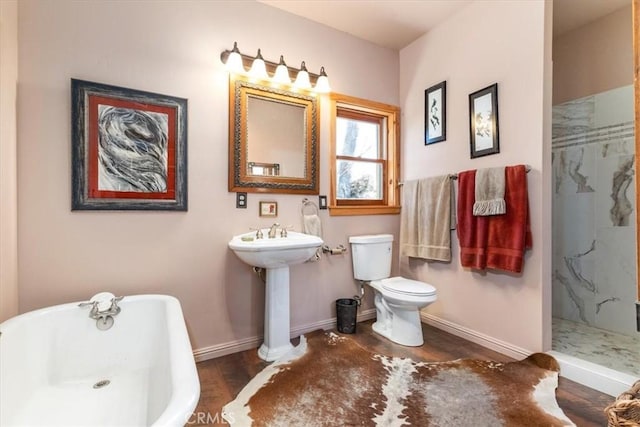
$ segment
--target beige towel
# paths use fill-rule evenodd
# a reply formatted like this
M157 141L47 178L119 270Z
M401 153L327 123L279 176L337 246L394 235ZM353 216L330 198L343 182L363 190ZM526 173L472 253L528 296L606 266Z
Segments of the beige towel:
M322 230L321 221L318 215L314 214L304 214L303 217L303 232L312 235L322 237Z
M505 189L505 167L497 167L495 168L486 168L477 170L475 180L475 201L473 207L473 216L482 216L501 215L506 213L506 204L504 199Z
M451 262L451 241L450 237L451 221L451 192L452 186L449 174L437 177L405 182L403 188L403 203L401 213L400 242L400 255L431 260Z
M317 236L322 237L322 230L321 221L319 216L315 214L303 214L303 225L302 229L303 233ZM317 250L314 256L306 261L310 262L320 260L322 253L322 247L317 249Z

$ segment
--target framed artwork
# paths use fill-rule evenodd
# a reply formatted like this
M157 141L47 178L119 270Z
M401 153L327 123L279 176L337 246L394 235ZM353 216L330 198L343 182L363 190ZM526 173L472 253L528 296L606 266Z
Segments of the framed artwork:
M474 158L487 155L499 153L499 134L498 111L498 85L496 83L469 95L470 125L470 157Z
M71 79L72 111L72 210L164 210L187 211L187 99L79 80Z
M276 217L277 215L277 202L273 201L260 201L259 204L259 216L264 217Z
M425 145L440 142L446 140L446 81L443 81L425 90Z

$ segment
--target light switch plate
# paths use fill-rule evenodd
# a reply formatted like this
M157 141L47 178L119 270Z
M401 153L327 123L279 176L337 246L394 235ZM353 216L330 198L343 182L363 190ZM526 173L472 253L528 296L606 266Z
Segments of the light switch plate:
M236 208L246 209L247 207L247 193L245 192L237 192L236 195Z
M325 195L319 195L319 209L324 210L328 209L327 208L327 196Z

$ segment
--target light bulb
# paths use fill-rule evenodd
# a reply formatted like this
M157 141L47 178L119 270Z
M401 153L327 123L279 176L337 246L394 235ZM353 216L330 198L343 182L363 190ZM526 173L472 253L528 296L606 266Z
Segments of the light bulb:
M280 84L291 84L291 81L288 68L285 63L282 54L280 57L280 61L276 69L275 73L273 77L273 81Z
M308 72L306 68L305 62L303 61L301 65L300 71L298 72L294 85L299 88L304 89L309 89L311 88L311 84Z
M320 74L317 80L315 88L315 91L319 93L327 93L331 91L327 74L326 73L324 67L321 67Z
M228 71L234 73L244 73L246 72L244 68L242 58L239 50L237 46L237 42L235 42L232 50L228 56L225 66Z
M261 54L261 52L259 48L257 55L253 62L249 73L252 77L265 80L269 78L264 60Z

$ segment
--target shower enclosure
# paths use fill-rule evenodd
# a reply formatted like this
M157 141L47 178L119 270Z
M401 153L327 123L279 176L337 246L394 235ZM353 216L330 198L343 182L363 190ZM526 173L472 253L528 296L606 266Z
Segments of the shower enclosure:
M553 314L553 350L636 376L640 376L640 335L636 330L636 216L635 183L634 86L630 85L553 106L552 162L553 166L553 243L552 266Z

